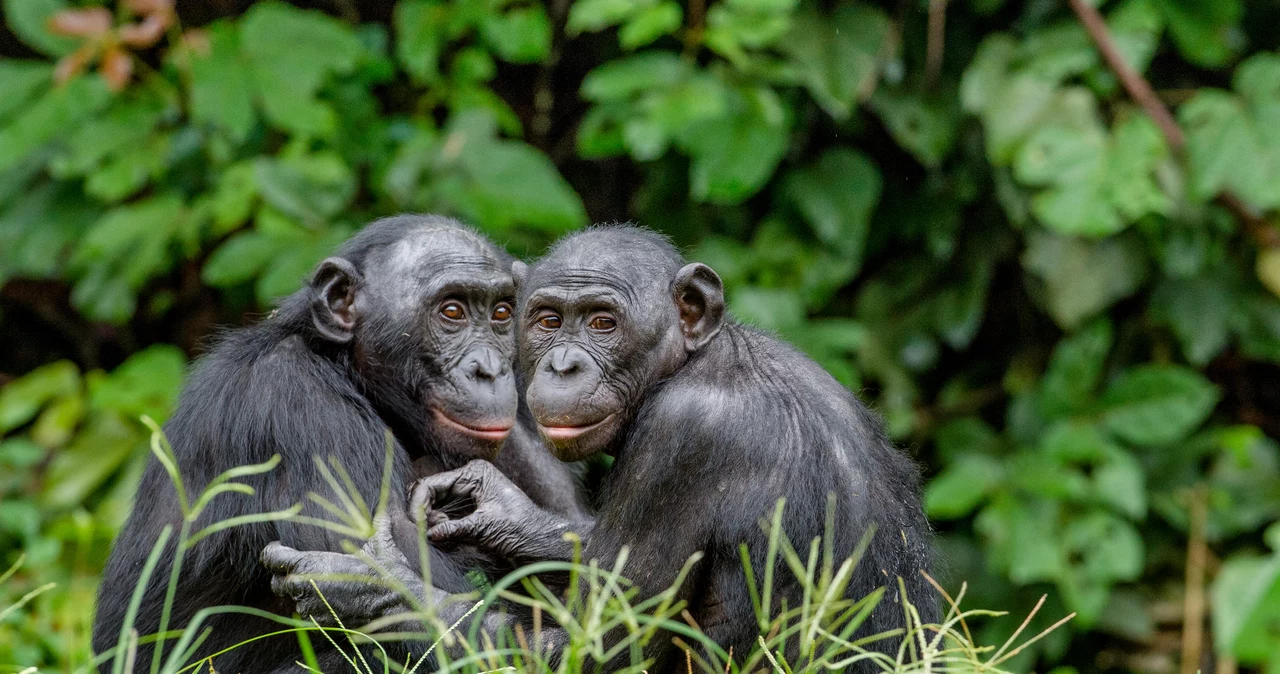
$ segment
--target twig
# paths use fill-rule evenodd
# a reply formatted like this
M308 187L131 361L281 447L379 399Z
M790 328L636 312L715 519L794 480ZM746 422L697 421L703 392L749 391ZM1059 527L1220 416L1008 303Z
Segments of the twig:
M1068 0L1102 57L1131 98L1140 105L1159 127L1168 145L1177 153L1181 154L1186 148L1186 136L1146 79L1126 62L1116 47L1103 18L1097 9L1084 0ZM1233 193L1224 190L1214 201L1227 210L1238 220L1261 247L1280 247L1280 235L1255 209Z
M945 42L945 21L947 0L930 0L928 12L927 31L925 90L931 90L935 88L940 77L943 61Z
M1188 549L1187 553L1180 674L1195 674L1199 668L1203 646L1205 614L1205 572L1207 553L1207 546L1205 530L1207 513L1206 494L1203 486L1198 486L1191 493Z
M1127 92L1152 118L1160 128L1170 146L1180 152L1185 146L1185 136L1171 114L1142 75L1131 68L1117 49L1110 35L1104 20L1097 9L1084 0L1068 0L1071 6L1109 67L1115 74Z

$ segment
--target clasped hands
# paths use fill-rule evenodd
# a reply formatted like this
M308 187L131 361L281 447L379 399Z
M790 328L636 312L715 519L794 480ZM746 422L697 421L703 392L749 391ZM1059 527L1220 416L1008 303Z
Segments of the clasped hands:
M425 521L428 540L444 551L465 544L519 564L546 559L568 559L571 549L562 537L571 527L570 521L541 509L491 463L476 460L459 469L424 477L409 487L408 512L417 523ZM293 600L298 614L332 625L337 617L345 623L363 624L391 614L413 611L406 591L425 601L432 601L417 569L413 568L393 537L388 515L382 514L374 519L375 532L357 554L296 550L276 541L262 551L261 561L273 574L272 589L278 596ZM450 515L469 510L459 517Z

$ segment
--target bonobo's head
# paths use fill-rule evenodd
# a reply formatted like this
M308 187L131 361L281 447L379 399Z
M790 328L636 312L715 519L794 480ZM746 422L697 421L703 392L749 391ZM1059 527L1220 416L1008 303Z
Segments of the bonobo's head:
M436 216L400 216L373 222L345 244L337 255L321 262L310 284L311 313L316 335L342 353L369 400L412 454L431 446L453 461L493 457L515 424L518 400L515 380L510 364L514 356L514 283L510 272L511 258L474 231L454 221Z
M724 310L721 279L707 265L686 263L666 239L651 231L629 226L598 226L565 238L530 269L517 262L514 271L520 286L519 314L521 323L519 366L528 385L526 399L543 435L551 442L558 457L566 461L580 460L597 451L606 451L655 385L671 375L720 331Z

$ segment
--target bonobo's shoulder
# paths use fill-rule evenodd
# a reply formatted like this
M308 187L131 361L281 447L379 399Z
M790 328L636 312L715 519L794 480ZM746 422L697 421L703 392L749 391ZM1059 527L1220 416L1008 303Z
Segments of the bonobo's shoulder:
M848 393L841 385L813 360L790 344L756 328L735 323L727 323L718 335L701 351L693 356L680 373L682 379L702 385L709 383L740 391L746 395L756 394L776 399L780 396L789 397L804 397L819 393Z
M266 319L265 323L226 331L212 345L207 353L198 360L180 398L178 413L191 412L222 417L273 416L274 409L286 414L297 411L290 401L304 401L313 409L327 401L338 403L351 396L352 384L330 363L311 350L302 336L268 323L273 319Z

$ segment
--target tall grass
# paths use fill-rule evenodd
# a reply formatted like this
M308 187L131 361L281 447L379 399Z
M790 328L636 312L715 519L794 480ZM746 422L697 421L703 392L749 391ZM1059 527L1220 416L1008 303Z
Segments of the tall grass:
M183 516L157 634L140 635L133 626L144 591L174 530L167 526L155 542L138 582L114 650L98 655L91 668L110 660L112 674L144 669L136 660L139 645L154 644L151 662L145 668L153 674L181 674L216 671L218 653L198 659L194 655L211 633L205 622L213 615L235 613L266 617L280 628L227 649L234 650L256 640L284 634L296 634L303 654L298 671L319 672L314 645L323 643L343 653L344 670L358 674L508 671L577 674L604 662L627 662L619 673L644 672L653 664L644 658L644 648L655 639L668 639L685 655L681 670L710 673L759 672L790 674L842 671L855 665L889 673L978 672L1000 674L1006 662L1073 616L1068 616L1043 632L1018 642L1040 604L1001 647L976 645L968 624L971 619L1004 616L1001 612L961 608L966 586L953 598L929 577L949 608L941 624L925 624L903 590L904 629L864 637L857 632L884 596L884 588L856 600L844 596L853 571L872 536L869 531L852 555L839 560L821 538L812 539L806 549L795 549L780 527L785 503L779 502L767 527L769 539L763 578L755 578L745 544L740 551L760 637L750 653L728 653L704 634L676 593L699 556L690 557L671 587L655 596L644 597L626 576L628 553L625 547L608 569L581 557L581 545L576 539L573 562L540 562L523 567L494 582L485 592L455 598L472 604L467 616L448 625L441 621L434 606L426 605L353 544L348 551L365 557L379 582L403 594L412 612L382 618L368 625L344 625L335 612L333 627L238 606L206 607L180 630L169 630L169 619L185 553L198 541L219 531L244 524L288 520L329 528L355 539L369 538L387 502L391 474L386 471L379 500L372 509L353 488L340 463L316 461L334 497L307 496L335 519L303 517L301 503L286 510L234 518L194 529L206 506L216 497L254 496L254 489L236 479L272 471L280 458L222 473L192 499L183 483L173 451L157 423L144 419L152 430L151 449L172 480ZM472 617L502 605L519 605L532 619L495 635L486 634ZM792 606L774 596L776 567L792 574L802 590L798 605ZM382 645L409 640L428 646L414 659L393 662ZM538 578L550 572L568 576L567 589L552 590ZM51 586L35 589L12 607L0 607L0 621ZM422 581L431 586L424 536L419 536ZM899 647L889 653L871 647L882 639L895 639ZM548 644L546 625L562 629L557 647ZM828 508L826 541L834 525L834 509ZM419 631L388 631L408 624L424 626ZM0 577L2 584L18 567ZM388 468L392 445L388 437Z

